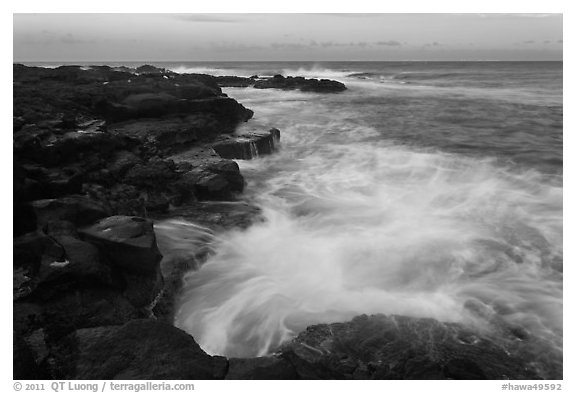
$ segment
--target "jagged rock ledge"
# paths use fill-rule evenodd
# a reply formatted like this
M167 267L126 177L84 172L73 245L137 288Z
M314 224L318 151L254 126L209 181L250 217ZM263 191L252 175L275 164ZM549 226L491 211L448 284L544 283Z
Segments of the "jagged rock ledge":
M542 379L541 372L530 361L490 336L454 323L443 323L430 319L380 315L362 315L349 322L311 326L271 356L246 359L227 358L207 355L188 334L166 323L148 319L135 320L123 325L80 329L67 336L54 350L55 356L63 364L67 365L60 378L71 379L468 379ZM561 377L557 375L545 375L550 379Z
M212 149L212 144L233 133L238 125L251 118L254 113L223 93L212 76L204 75L177 74L148 66L132 70L98 66L90 67L66 66L53 69L14 65L13 171L14 229L14 378L62 378L72 364L60 357L61 350L70 347L64 339L85 329L108 329L125 325L131 321L155 317L169 319L171 303L184 268L177 261L163 258L158 248L151 218L185 217L200 222L216 231L236 226L246 226L259 217L259 209L237 199L245 185L237 163L221 157Z
M294 90L299 90L305 92L328 93L336 93L341 92L347 89L343 83L337 81L326 79L309 79L298 76L284 76L279 74L272 77L263 77L253 76L249 78L234 76L219 76L215 78L220 87L247 87L251 86L258 89L271 89Z

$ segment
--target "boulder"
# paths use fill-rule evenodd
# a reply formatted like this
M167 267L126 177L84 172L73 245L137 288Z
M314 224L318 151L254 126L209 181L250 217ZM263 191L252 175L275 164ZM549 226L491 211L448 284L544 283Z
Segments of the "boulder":
M156 159L147 162L137 163L128 170L123 180L127 184L142 188L149 189L161 188L165 187L167 183L176 178L177 176L173 168L173 162Z
M81 235L88 241L98 246L101 252L117 267L124 270L136 273L147 272L156 272L161 256L157 247L152 222L139 217L123 216L112 216L106 218L91 226L80 230Z
M206 380L224 377L227 364L222 358L209 356L198 345L191 336L169 324L149 319L145 320L134 320L120 327L105 327L78 330L61 343L58 358L60 363L66 365L64 379L87 379L157 380Z
M282 357L288 360L296 369L299 376L305 379L533 379L538 377L536 370L528 359L515 355L499 340L455 323L442 323L433 319L378 315L366 316L355 317L351 322L316 325L309 327L281 349Z
M240 173L238 165L234 161L226 160L220 160L192 170L183 175L183 181L194 185L195 195L200 200L234 200L236 195L244 190L244 179Z
M223 158L230 159L252 159L264 155L273 153L277 148L280 138L280 130L273 128L266 132L255 132L247 133L234 137L230 137L212 145L213 149Z
M162 257L158 249L153 229L152 222L139 217L121 216L113 216L102 220L92 226L80 230L81 235L88 241L96 245L103 256L112 264L113 268L118 270L122 278L124 289L123 295L137 308L145 307L153 301L162 288L162 278L159 268L159 263Z
M68 235L60 235L53 238L64 251L64 255L51 257L44 255L41 266L35 279L35 288L31 293L32 297L40 298L44 301L56 296L60 296L76 289L111 287L117 286L113 278L111 269L101 259L97 248L93 245Z

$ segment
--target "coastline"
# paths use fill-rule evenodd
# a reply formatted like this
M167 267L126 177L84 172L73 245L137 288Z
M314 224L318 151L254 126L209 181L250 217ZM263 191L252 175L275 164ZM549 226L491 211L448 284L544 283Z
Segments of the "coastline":
M471 337L477 334L463 327L414 318L376 316L355 318L350 323L313 326L282 348L278 354L256 359L229 359L205 354L190 336L171 325L172 305L182 274L192 267L184 261L163 267L151 220L177 217L202 218L201 225L215 231L249 224L258 218L258 208L233 202L245 186L235 158L252 158L251 148L237 147L246 141L231 136L237 124L250 120L252 111L222 94L220 87L231 83L251 86L251 78L220 79L204 75L176 75L153 67L141 69L138 77L126 70L98 68L96 72L66 67L58 71L48 72L45 77L58 88L71 82L83 87L79 98L75 87L63 92L73 98L65 103L90 98L90 112L80 103L76 115L46 111L42 99L37 111L22 122L15 114L15 156L28 162L24 165L15 164L15 238L15 267L18 277L15 293L15 373L31 370L27 376L75 379L207 379L412 378L531 379L537 376L522 359L505 355L505 346L493 345L491 340L447 341L437 349L443 356L433 356L408 334L430 328L442 337ZM415 349L398 357L387 358L372 348L360 353L349 350L368 337L382 340L381 331L387 331L400 348L413 340ZM257 130L249 137L248 146L266 138L266 142L257 150L259 154L273 153L279 138L270 130ZM304 79L274 78L263 81L264 88L302 89ZM20 68L29 84L38 84L37 77ZM159 369L152 363L169 361L174 367ZM407 329L388 329L400 320ZM335 327L343 333L338 340L331 336ZM21 95L27 100L38 91L33 89ZM215 144L222 147L220 156L210 149ZM502 368L485 368L497 359ZM206 250L199 250L197 264L206 256ZM118 83L110 96L105 92L112 83ZM131 354L127 354L143 341L148 343ZM512 335L522 336L522 332L506 327ZM104 298L104 306L90 307ZM87 289L96 281L101 287ZM98 118L88 118L94 109ZM79 160L91 165L78 167ZM138 262L129 256L139 253ZM98 83L97 89L84 88ZM15 102L15 111L23 106ZM93 100L99 94L106 98Z

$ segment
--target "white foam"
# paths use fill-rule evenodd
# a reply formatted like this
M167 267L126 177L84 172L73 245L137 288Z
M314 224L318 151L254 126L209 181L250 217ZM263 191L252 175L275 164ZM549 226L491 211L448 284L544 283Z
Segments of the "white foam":
M240 165L249 183L246 194L255 198L264 209L266 221L241 232L232 232L216 240L215 253L199 271L189 272L175 324L192 334L207 352L232 356L259 356L275 350L279 344L313 323L342 321L363 313L384 313L436 318L443 321L478 322L478 317L464 307L471 298L487 306L508 323L518 323L562 349L562 281L559 266L562 260L562 187L535 171L515 172L497 165L494 160L471 158L429 150L416 150L373 138L376 130L349 121L351 114L331 109L329 98L302 99L302 93L237 91L237 97L256 111L255 125L273 123L281 129L283 149L274 155Z

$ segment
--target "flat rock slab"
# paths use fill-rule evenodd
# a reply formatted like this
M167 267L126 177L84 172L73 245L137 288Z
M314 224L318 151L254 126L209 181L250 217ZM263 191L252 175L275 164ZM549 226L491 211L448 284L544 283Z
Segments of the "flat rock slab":
M266 132L251 132L236 136L230 136L216 143L212 147L222 158L231 159L238 159L249 160L264 155L271 154L277 150L280 139L280 130L273 128Z
M137 272L155 271L161 258L157 246L152 222L143 218L130 216L112 216L104 219L92 226L84 228L79 231L85 239L98 246L101 252L117 267L133 272Z

